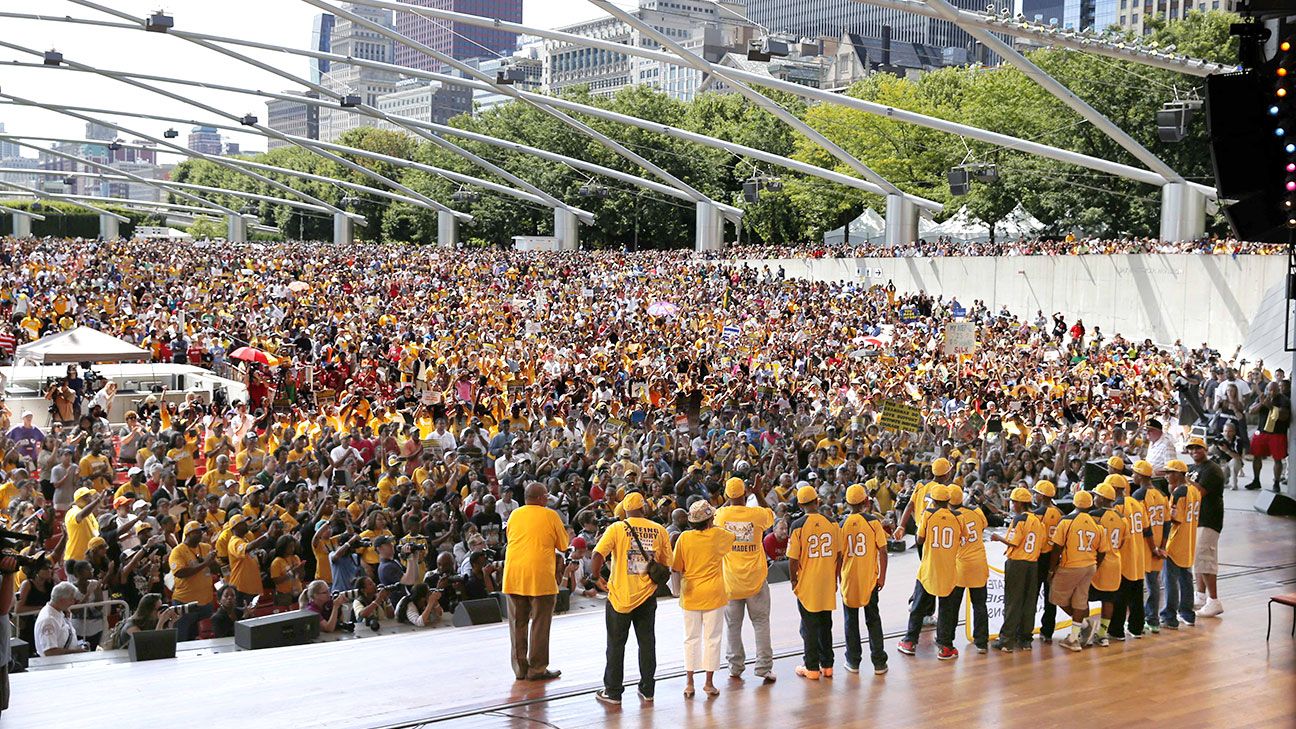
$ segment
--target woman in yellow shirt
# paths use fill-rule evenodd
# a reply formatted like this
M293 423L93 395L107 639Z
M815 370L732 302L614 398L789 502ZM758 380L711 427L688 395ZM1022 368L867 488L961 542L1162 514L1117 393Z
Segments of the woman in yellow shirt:
M274 605L290 605L301 591L301 580L302 560L296 553L298 545L294 536L286 534L279 537L275 545L275 555L270 567L270 575L274 584Z
M680 535L674 549L673 570L682 576L683 583L679 604L684 613L685 631L684 659L686 674L685 698L694 696L694 673L699 670L705 671L704 692L711 697L719 694L712 680L720 662L720 647L724 623L723 614L728 598L723 578L723 556L729 552L735 538L733 533L713 525L714 509L709 502L700 499L689 508L688 518L691 528Z

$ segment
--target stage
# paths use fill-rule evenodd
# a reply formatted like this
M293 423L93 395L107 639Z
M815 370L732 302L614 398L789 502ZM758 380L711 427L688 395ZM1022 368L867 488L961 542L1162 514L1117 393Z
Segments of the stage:
M1038 643L1032 652L977 655L958 628L959 660L936 661L930 631L924 632L916 658L894 650L918 562L913 550L894 557L881 604L891 670L886 676L846 673L840 648L835 677L812 684L792 675L800 654L797 612L787 583L772 585L777 684L767 685L748 674L744 683L718 673L719 698L682 698L682 618L674 600L661 600L657 614L658 681L655 705L641 706L631 687L621 708L605 707L592 699L602 680L604 641L603 617L597 610L556 616L552 632L553 667L563 670L562 679L542 684L515 682L508 665L508 635L504 625L456 628L251 652L240 651L136 664L101 664L13 675L11 708L0 719L0 727L196 726L283 727L443 727L766 726L885 725L890 728L958 723L967 726L1283 726L1296 716L1296 652L1291 636L1291 609L1275 609L1273 639L1264 639L1266 605L1269 595L1296 591L1296 520L1263 516L1249 508L1254 492L1229 492L1221 550L1220 594L1227 609L1221 619L1200 619L1197 626L1075 654ZM636 679L633 644L627 650L627 684ZM755 657L748 628L749 659Z

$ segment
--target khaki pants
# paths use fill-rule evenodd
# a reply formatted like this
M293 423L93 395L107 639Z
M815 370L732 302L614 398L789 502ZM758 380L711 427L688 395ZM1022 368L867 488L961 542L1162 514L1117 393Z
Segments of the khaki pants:
M551 623L557 595L527 596L508 594L508 613L512 651L512 665L515 676L519 681L538 677L547 671L549 660L549 640Z

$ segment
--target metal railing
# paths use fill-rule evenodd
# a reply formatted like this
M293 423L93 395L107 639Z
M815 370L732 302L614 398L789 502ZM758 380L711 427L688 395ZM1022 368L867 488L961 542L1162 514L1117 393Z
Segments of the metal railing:
M95 608L113 608L120 607L123 617L131 612L129 605L125 601L116 598L88 603L80 603L69 607L69 612L86 612ZM21 622L24 618L36 616L42 608L38 608L30 610L20 611L15 609L11 614L11 618L14 628L14 635L20 635ZM109 627L107 623L108 617L113 613L112 609L104 610L105 632ZM84 615L81 619L85 619Z

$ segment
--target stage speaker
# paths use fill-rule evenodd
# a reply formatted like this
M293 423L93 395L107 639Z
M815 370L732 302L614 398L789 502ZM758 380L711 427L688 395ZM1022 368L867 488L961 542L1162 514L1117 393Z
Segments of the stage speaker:
M132 634L129 646L129 654L131 662L136 662L170 658L176 658L177 631L173 629L141 631Z
M1263 491L1258 496L1254 506L1255 510L1273 516L1296 516L1296 500L1284 494L1270 491Z
M956 196L962 196L968 194L969 188L969 174L967 169L959 168L950 169L947 175L950 189L951 195Z
M1290 137L1274 134L1279 121L1270 116L1270 108L1281 110L1271 97L1272 89L1263 79L1272 79L1277 63L1276 59L1253 71L1228 74L1213 74L1207 78L1206 113L1213 169L1220 198L1233 199L1234 203L1225 208L1224 213L1237 237L1248 241L1280 243L1288 243L1287 216L1281 202L1285 193L1283 165L1279 161L1286 158L1285 147L1290 141Z
M316 613L304 610L293 611L235 622L235 644L239 649L250 650L305 644L310 642L320 635L320 616Z
M554 613L565 613L569 611L571 606L571 590L566 588L560 588L557 594Z
M9 667L10 673L21 673L27 670L28 664L32 651L31 644L20 638L14 637L10 639L10 647L11 659Z
M775 561L769 564L769 569L767 581L770 584L790 581L789 570L789 565L786 559Z
M493 598L461 601L457 606L452 617L452 624L456 627L497 623L503 622L503 613L500 608L499 601Z

